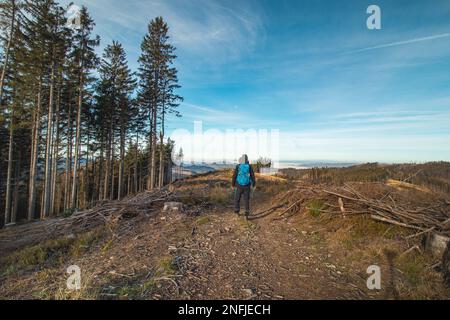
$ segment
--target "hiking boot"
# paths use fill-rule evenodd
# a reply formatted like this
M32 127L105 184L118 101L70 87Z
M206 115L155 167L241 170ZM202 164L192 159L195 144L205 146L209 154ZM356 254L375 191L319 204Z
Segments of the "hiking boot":
M248 221L249 220L250 212L246 212L245 215L245 220Z

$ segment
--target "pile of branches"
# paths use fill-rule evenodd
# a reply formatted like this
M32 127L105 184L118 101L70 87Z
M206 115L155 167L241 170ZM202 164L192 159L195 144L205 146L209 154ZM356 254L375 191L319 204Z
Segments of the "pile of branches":
M258 219L275 213L279 214L274 220L288 219L297 214L310 210L310 205L313 200L324 204L323 208L315 208L313 209L337 217L344 217L354 215L367 215L375 220L419 231L418 235L433 232L446 236L450 236L450 203L445 198L432 199L418 206L400 197L396 198L395 189L380 183L372 184L374 188L379 187L384 191L383 195L376 198L377 192L370 192L371 196L362 193L349 183L341 187L325 186L313 186L305 184L301 184L277 197L274 201L273 206L254 215L251 219Z
M295 188L283 193L276 197L273 202L275 204L271 207L255 214L250 217L249 220L254 220L263 218L273 214L274 213L278 213L277 217L273 219L275 220L288 219L297 214L307 207L309 202L313 199L323 198L323 194L316 188L310 185L298 184Z
M119 201L106 201L98 203L95 207L83 211L75 212L71 217L50 219L37 222L14 227L10 229L5 230L0 233L0 252L7 252L27 246L36 244L42 241L54 239L67 235L86 232L101 226L111 227L121 222L135 218L141 215L149 216L154 212L160 209L163 203L171 199L172 194L166 190L154 190L156 191L142 193Z
M323 192L337 198L341 212L344 216L348 214L369 214L372 219L383 222L419 231L418 235L430 232L433 232L447 236L450 236L450 204L444 199L439 199L420 207L405 203L401 203L394 198L390 192L378 199L374 199L364 195L348 184L336 191L323 190ZM359 211L351 210L347 210L344 205L344 202L357 204L361 209Z

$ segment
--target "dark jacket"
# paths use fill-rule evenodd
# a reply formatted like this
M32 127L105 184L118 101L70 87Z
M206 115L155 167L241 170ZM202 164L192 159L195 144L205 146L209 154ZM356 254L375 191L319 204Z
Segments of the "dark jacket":
M237 186L237 178L239 170L239 166L241 165L237 165L234 171L233 177L232 180L232 186L235 187ZM256 185L256 181L254 171L251 165L250 166L250 178L251 184L254 188ZM246 164L249 164L247 160Z

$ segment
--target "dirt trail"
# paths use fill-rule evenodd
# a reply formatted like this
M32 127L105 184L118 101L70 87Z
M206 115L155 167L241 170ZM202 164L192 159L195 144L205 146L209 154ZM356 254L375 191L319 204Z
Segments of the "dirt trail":
M210 221L198 230L197 238L192 239L192 243L202 244L206 240L209 245L208 250L210 254L204 257L204 261L196 261L203 268L195 270L202 275L203 285L199 286L188 277L181 281L182 287L195 288L192 293L194 298L235 299L337 299L349 298L356 299L369 297L359 288L364 282L360 278L358 284L352 283L356 280L347 274L345 267L340 269L333 264L334 260L328 249L315 242L315 237L310 235L314 230L300 232L295 226L281 222L273 222L270 217L248 222L230 212L226 212L222 215L210 215Z
M247 221L233 213L230 204L229 176L223 173L217 173L191 179L175 186L174 192L181 196L192 214L166 213L153 208L149 214L141 214L99 231L92 236L71 242L69 248L64 241L51 244L55 247L34 249L42 259L32 260L28 258L30 252L25 252L27 259L15 258L22 266L3 265L0 277L0 297L11 299L39 298L48 299L302 299L372 299L389 298L388 274L383 272L383 291L371 291L366 288L367 267L376 263L385 272L390 269L383 258L382 248L398 246L400 242L394 238L385 240L385 235L392 233L392 228L364 220L362 224L352 220L327 224L303 213L286 220L274 220L276 213L263 218ZM260 178L259 188L253 200L255 213L270 206L273 195L291 186L284 181L273 182L268 178ZM73 263L81 267L83 288L78 293L66 290L66 268ZM449 291L440 288L441 277L434 272L426 281L433 291L413 291L429 298L450 298ZM411 282L404 272L398 273L401 284ZM405 294L410 294L411 290L406 287ZM370 231L376 235L371 238Z

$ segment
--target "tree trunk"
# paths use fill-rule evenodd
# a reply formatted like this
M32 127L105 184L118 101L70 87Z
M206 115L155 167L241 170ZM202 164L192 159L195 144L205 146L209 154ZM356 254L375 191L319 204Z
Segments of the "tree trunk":
M111 168L110 170L111 164L111 142L109 137L109 139L106 154L105 176L104 179L103 198L103 200L106 200L108 198L109 192L109 188L110 180L109 182Z
M11 183L13 171L13 156L14 134L14 112L15 110L13 102L12 108L10 125L9 132L9 136L8 159L7 175L6 188L5 212L5 225L10 224L11 220L12 189L12 185Z
M20 171L22 156L21 152L18 152L17 158L17 162L15 168L14 186L13 201L13 205L11 217L11 223L15 224L17 220L17 216L19 201L19 191L20 175Z
M48 115L47 133L46 150L45 175L44 200L44 204L42 209L41 218L44 219L50 216L51 205L52 195L51 193L52 189L51 183L52 181L51 176L52 178L52 150L53 128L54 113L53 110L54 90L55 68L55 63L53 63L51 74L51 78L49 98Z
M112 138L111 157L111 185L110 200L114 200L115 194L115 152L115 141L114 132Z
M159 162L160 160L159 171L159 189L161 189L164 185L164 172L165 164L164 160L165 156L164 147L164 130L162 130L160 134L160 140L161 138L160 145L160 157Z
M127 186L126 195L129 196L132 192L132 172L131 167L128 171L128 175L127 180L128 178Z
M60 114L60 105L61 99L60 84L59 86L58 99L55 112L56 116L55 125L56 135L54 143L53 154L54 160L52 164L52 197L50 213L53 217L59 214L59 212L55 210L56 206L56 199L61 196L56 194L57 184L58 170L59 154L60 132L59 127L60 117L59 112Z
M153 119L151 135L151 146L152 144L151 153L151 161L150 182L150 186L149 190L153 190L155 186L156 174L156 153L157 141L156 134L157 124L156 105L153 114Z
M97 182L98 190L98 196L97 200L101 201L103 198L103 188L104 186L103 181L103 177L104 157L104 141L102 141L101 144L101 148L99 161L98 174L98 184Z
M125 147L125 133L124 124L122 121L121 125L120 142L120 161L119 166L118 187L118 200L122 200L124 181L124 167Z
M11 20L10 31L7 45L5 49L5 59L4 63L0 77L0 109L1 109L3 102L3 98L4 84L6 73L8 66L9 62L10 50L12 45L15 25L16 11L16 9L15 0L11 0L12 10L12 15Z
M89 156L90 142L91 137L90 132L90 128L88 125L87 132L88 132L87 136L86 157L85 171L85 175L84 180L85 178L85 183L83 195L84 202L84 206L86 209L89 202L90 175L89 170L90 160Z
M159 188L161 189L164 185L164 174L165 164L164 162L165 158L164 145L165 125L165 111L164 98L163 97L162 113L160 139L160 156L159 177Z
M78 181L77 176L78 178L79 162L79 157L81 133L81 117L83 97L83 87L84 83L83 74L83 67L81 67L80 76L79 95L78 100L77 115L76 134L74 163L73 174L72 192L71 207L72 210L75 210L77 205L77 193Z
M112 154L112 146L113 142L112 141L114 132L113 131L113 118L111 115L111 120L109 132L108 143L107 155L105 173L104 194L103 200L107 200L110 195L110 187L111 171L111 167L113 167Z
M93 150L92 161L92 170L91 181L92 185L91 186L91 190L89 200L89 204L90 206L96 201L97 197L97 191L98 193L97 184L97 172L98 168L97 165L97 160L95 157L94 152Z
M38 93L36 105L35 118L34 130L32 140L32 151L30 165L30 181L28 205L28 221L32 221L35 217L36 187L37 167L38 163L39 147L40 132L41 128L40 126L41 100L42 82L40 79L38 86Z
M151 190L152 188L151 182L152 162L153 141L153 111L151 111L150 120L150 127L149 146L148 162L147 177L147 190Z
M68 210L71 202L70 197L71 194L70 189L71 180L72 164L72 153L73 133L72 126L73 128L72 113L72 96L69 92L69 107L68 112L67 135L67 148L66 152L65 173L65 185L64 190L65 188L64 199L64 210Z
M139 135L140 134L136 133L136 147L135 151L134 168L134 176L135 174L134 181L134 193L138 193L139 192L139 188L138 169L138 165L139 139Z

